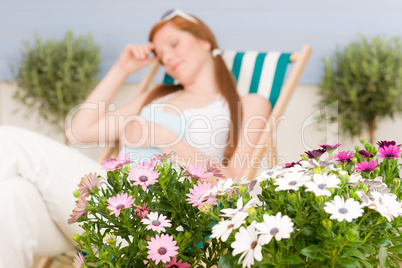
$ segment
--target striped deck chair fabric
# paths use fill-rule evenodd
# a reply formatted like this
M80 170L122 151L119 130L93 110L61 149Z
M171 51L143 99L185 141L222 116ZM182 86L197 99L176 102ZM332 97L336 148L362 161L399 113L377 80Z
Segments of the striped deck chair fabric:
M270 101L273 108L280 94L287 66L290 62L291 53L269 52L266 53L254 51L243 52L229 51L224 51L222 56L228 68L233 74L237 84L237 89L240 96L243 96L252 93L257 93ZM166 84L175 84L179 82L172 80L174 79L165 73L164 82Z

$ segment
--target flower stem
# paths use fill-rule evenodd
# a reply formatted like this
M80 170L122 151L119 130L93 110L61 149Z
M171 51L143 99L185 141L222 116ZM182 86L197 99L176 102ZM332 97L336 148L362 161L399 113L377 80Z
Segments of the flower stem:
M374 230L371 230L365 237L362 242L363 245L365 242L370 236Z
M358 224L358 226L359 228L362 222L363 222L366 217L369 217L367 216L373 213L373 212L371 209L369 212L365 214L363 218L362 218Z
M342 242L340 247L337 251L336 249L332 252L334 253L335 251L335 254L332 254L331 259L331 267L335 267L335 260L337 259L343 248L348 242L346 238L344 237L342 240Z

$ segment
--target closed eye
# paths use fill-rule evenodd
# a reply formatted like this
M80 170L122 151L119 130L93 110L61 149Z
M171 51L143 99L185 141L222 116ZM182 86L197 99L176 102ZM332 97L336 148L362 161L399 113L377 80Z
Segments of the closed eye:
M173 48L177 46L179 42L179 40L178 39L174 39L171 43L172 44L170 44L172 48L173 46Z

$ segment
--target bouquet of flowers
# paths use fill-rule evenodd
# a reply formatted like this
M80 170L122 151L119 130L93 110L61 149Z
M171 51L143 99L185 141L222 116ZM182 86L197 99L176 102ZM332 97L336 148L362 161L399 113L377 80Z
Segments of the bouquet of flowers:
M191 267L210 267L217 263L224 249L219 242L212 245L207 243L208 237L211 233L212 223L217 220L215 215L205 213L204 206L208 207L217 200L211 197L200 202L200 197L212 188L212 184L207 179L222 176L219 171L213 164L208 163L207 168L190 164L177 164L167 161L168 155L159 155L149 161L130 166L129 154L103 161L103 165L107 172L107 179L91 173L83 177L74 194L78 200L68 223L80 222L84 232L80 235L74 233L73 238L78 244L80 250L74 260L74 267Z
M69 222L81 222L84 232L73 236L83 253L78 253L74 263L74 267L211 267L215 265L220 268L239 267L349 267L399 267L402 251L402 239L401 235L402 215L400 170L401 166L398 162L402 149L394 142L378 142L378 149L361 138L363 148L356 147L354 151L342 151L334 153L340 145L321 145L321 149L306 152L299 162L276 167L262 173L251 182L245 177L223 179L219 170L209 163L206 167L171 163L165 159L169 156L159 156L149 161L130 166L127 155L105 161L103 166L108 170L106 180L95 174L84 175L76 193L78 201ZM214 186L206 180L214 177L221 177Z
M218 182L221 187L219 191L211 191L202 197L209 199L216 198L217 210L211 209L207 212L221 218L212 228L212 245L222 243L221 247L228 248L218 261L218 267L378 267L399 267L402 251L402 239L401 235L402 217L400 170L401 166L398 162L401 154L400 146L393 142L380 141L378 150L362 138L363 149L356 146L355 152L349 151L334 152L340 145L321 145L321 149L306 152L301 161L280 166L262 173L252 182L240 187L231 187L232 180ZM261 187L258 198L249 192L255 185Z

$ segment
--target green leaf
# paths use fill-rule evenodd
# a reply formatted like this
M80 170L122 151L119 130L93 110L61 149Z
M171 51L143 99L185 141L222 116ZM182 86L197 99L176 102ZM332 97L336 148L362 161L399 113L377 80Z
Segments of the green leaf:
M145 264L144 261L140 260L142 261L138 261L134 263L136 264L132 267L136 266L134 267L138 268L145 268L149 266Z
M399 246L396 246L388 248L388 250L386 251L390 252L402 254L402 245L397 245Z
M393 254L389 255L389 256L393 261L396 266L396 267L400 268L400 260L402 260L395 255L391 255Z
M311 245L301 250L301 254L305 255L306 256L313 259L321 259L329 256L327 256L327 255L322 252L320 248L315 245Z
M373 265L371 264L367 261L363 260L359 260L359 262L363 264L366 268L373 268Z
M361 267L359 261L355 259L351 258L346 258L339 260L342 265L342 267L350 268L354 268Z
M232 255L231 252L220 257L218 264L217 263L218 268L231 268L236 266L235 259Z
M384 231L392 227L392 226L389 222L385 222L380 224L379 224L374 227L376 229L378 229Z
M363 253L367 254L371 254L375 253L375 248L372 246L366 243L367 244L362 245L359 247L363 252Z
M362 252L361 252L356 248L347 248L342 251L344 253L341 256L341 258L352 257L350 256L356 257L363 260L366 260L366 258Z
M302 239L297 239L295 242L295 247L297 251L301 251L305 246L305 241Z
M391 241L387 239L374 238L372 239L373 243L374 243L381 247L389 247L391 245Z
M258 266L260 268L274 268L276 267L270 264L263 264ZM298 267L293 267L296 268Z
M303 261L298 255L294 254L290 256L284 260L286 263L291 264L299 264L303 263Z
M168 204L164 204L158 203L160 204L156 204L153 206L157 209L158 209L174 213L175 212L176 212L174 208Z
M383 267L388 267L387 262L387 249L385 247L381 246L379 252L379 258L380 266Z
M302 234L305 234L303 235L309 236L313 235L315 230L316 230L316 228L308 225L303 225L305 226L302 226L299 232Z
M389 240L394 244L402 244L402 236L398 236L400 237L390 237Z

